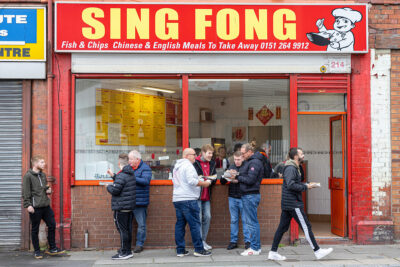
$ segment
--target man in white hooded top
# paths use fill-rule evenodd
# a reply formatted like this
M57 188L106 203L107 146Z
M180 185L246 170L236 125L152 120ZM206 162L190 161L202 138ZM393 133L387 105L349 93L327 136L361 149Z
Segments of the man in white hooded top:
M208 187L212 183L209 181L200 181L193 164L195 160L196 154L194 150L190 148L186 148L183 152L182 159L177 161L173 170L173 202L176 212L177 221L175 227L175 240L177 247L177 256L182 257L190 253L185 248L185 228L187 223L189 226L194 246L194 256L210 256L211 252L205 250L203 244L200 232L200 210L197 201L200 195L200 187Z

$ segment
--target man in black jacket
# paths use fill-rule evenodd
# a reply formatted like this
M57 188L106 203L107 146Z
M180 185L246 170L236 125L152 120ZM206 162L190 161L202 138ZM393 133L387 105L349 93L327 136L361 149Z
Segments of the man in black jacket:
M289 160L286 161L283 173L282 197L281 204L282 211L279 225L276 231L271 250L269 253L268 259L273 260L286 260L286 258L277 252L278 247L284 233L289 229L290 223L293 217L303 230L303 231L307 240L314 251L316 258L320 259L332 252L333 248L323 249L319 248L311 229L311 225L304 211L304 204L302 200L302 192L318 186L316 183L303 184L301 181L300 165L304 158L304 152L300 149L295 147L290 149L289 154Z
M132 223L133 215L132 211L134 210L136 203L136 181L133 168L129 164L128 154L123 153L119 155L118 163L120 170L113 178L114 180L113 184L106 185L107 190L112 196L111 207L114 212L114 221L118 231L120 233L121 247L116 255L112 256L113 260L127 259L133 257L131 249L132 237Z
M231 250L238 247L237 242L238 238L239 226L239 221L240 215L242 220L244 240L245 244L245 249L248 249L250 246L250 234L246 226L243 211L243 205L241 197L240 186L239 182L236 178L240 173L240 169L244 160L240 151L236 151L233 155L234 164L231 164L228 169L220 180L221 184L227 184L230 180L229 187L229 191L228 196L230 216L230 242L227 248L229 250Z
M240 185L240 189L242 196L243 210L246 226L249 230L251 238L250 241L250 247L240 254L243 256L249 256L258 255L261 253L260 232L260 227L257 216L257 210L260 200L260 185L264 174L263 159L263 155L258 152L255 152L255 148L250 144L244 144L241 149L242 155L245 160L239 174L238 178Z

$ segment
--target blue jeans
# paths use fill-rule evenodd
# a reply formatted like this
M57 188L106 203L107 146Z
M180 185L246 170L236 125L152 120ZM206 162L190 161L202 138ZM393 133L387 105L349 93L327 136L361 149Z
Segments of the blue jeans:
M176 212L176 217L177 219L175 227L175 240L177 247L177 254L185 253L185 229L187 223L189 226L192 238L192 242L194 246L196 252L200 252L204 250L200 230L200 220L199 216L200 212L199 207L196 200L191 200L187 201L183 201L173 202Z
M241 215L241 217L243 228L244 242L250 242L250 233L245 223L244 224L245 219L243 211L243 207L242 200L239 198L228 197L229 202L230 220L231 220L230 225L230 242L233 243L237 243L238 238L239 226L239 219Z
M245 219L245 223L247 227L249 230L251 238L250 237L251 248L254 250L260 250L261 248L260 237L260 227L257 216L257 210L260 200L260 194L250 194L248 195L243 195L242 197L243 207L243 211Z
M201 236L203 241L206 241L210 225L211 217L211 212L210 201L204 201L198 200L198 204L200 209L200 213L201 229Z
M136 242L136 246L143 246L146 238L146 226L147 210L147 206L136 206L134 210L133 209L133 214L135 218L138 225L137 229Z

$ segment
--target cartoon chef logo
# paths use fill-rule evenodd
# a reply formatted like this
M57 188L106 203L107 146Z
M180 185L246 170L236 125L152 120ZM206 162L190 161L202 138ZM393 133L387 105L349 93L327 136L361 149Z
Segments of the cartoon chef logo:
M355 41L354 36L351 30L355 27L355 23L362 21L362 14L358 11L352 9L348 7L338 8L333 10L331 14L335 17L335 21L332 30L327 30L324 24L324 18L317 20L316 25L319 31L318 33L307 33L307 38L313 43L320 46L327 46L327 51L332 52L345 52L354 51L354 43Z

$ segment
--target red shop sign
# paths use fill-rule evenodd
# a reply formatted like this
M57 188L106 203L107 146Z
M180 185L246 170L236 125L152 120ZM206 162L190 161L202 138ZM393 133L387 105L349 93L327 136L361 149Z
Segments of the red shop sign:
M368 52L367 23L367 4L332 5L328 4L259 4L255 5L239 4L155 4L60 2L56 2L56 39L55 50L61 52L86 52L90 51L125 52L254 52L262 53L271 52L302 52L351 53L364 53Z

